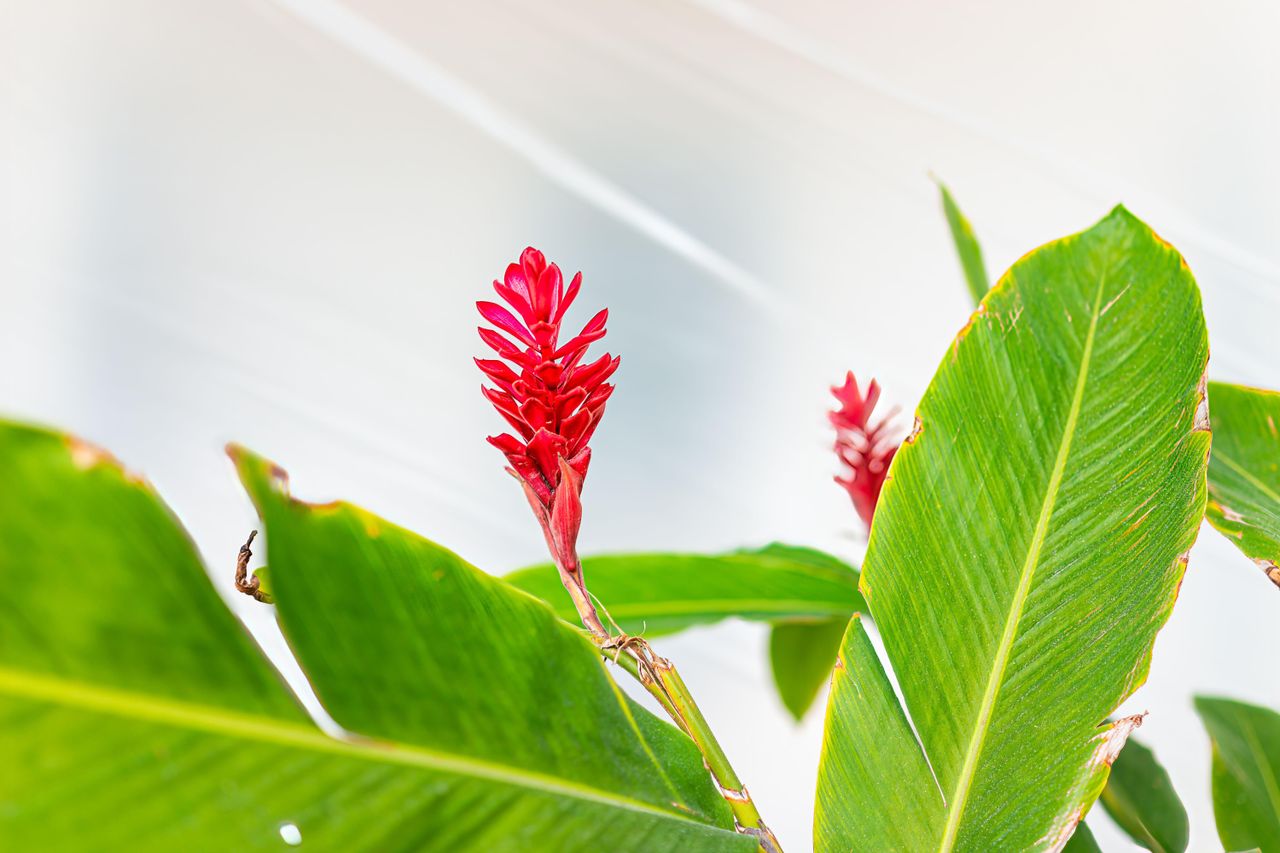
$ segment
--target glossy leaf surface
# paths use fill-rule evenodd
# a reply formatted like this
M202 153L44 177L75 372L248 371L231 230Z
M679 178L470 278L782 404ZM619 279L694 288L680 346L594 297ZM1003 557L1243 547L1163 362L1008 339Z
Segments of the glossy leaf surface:
M1092 229L1038 249L1018 262L988 295L950 348L917 411L916 428L895 459L877 510L861 582L920 740L920 760L934 771L927 784L900 770L905 759L875 762L871 775L919 785L912 798L936 803L910 819L922 835L910 850L1059 849L1105 784L1109 766L1133 722L1111 727L1105 719L1146 678L1154 637L1169 615L1203 511L1209 437L1201 390L1208 349L1198 290L1180 255L1120 207ZM835 793L820 791L819 802L842 803L848 813L818 821L819 850L886 850L908 816L898 809L870 809L846 787ZM850 733L841 749L829 731L823 758L825 780L839 779L849 763L869 762L893 738L900 753L911 753L905 733L852 729L840 710L862 683L837 678L827 726Z
M348 731L438 752L489 767L501 777L539 779L565 797L527 796L494 789L460 787L440 808L440 821L465 826L478 850L494 845L589 849L621 843L630 848L752 849L746 839L711 827L731 828L727 807L713 787L696 748L682 733L632 702L612 680L600 655L584 634L560 621L544 604L479 571L446 549L343 501L318 505L292 499L282 470L240 448L232 456L264 522L272 587L282 628L325 709Z
M617 732L592 731L576 697L558 696L560 713L576 719L577 733L616 763L600 778L492 758L459 742L449 746L389 738L334 739L317 729L213 589L191 542L151 487L98 449L66 436L23 426L0 425L0 767L0 835L6 849L279 850L293 837L316 849L520 850L542 845L569 850L664 846L711 850L752 850L747 840L725 831L724 811L683 735L620 701L597 656L541 606L526 599L572 672L590 673L588 696L609 697ZM392 689L387 667L372 663L354 683L339 686L333 672L315 681L328 694L359 691L391 716L431 718L433 697L409 708ZM649 777L654 753L675 753L669 776L679 795ZM350 654L359 644L344 613L330 640ZM383 611L411 612L412 596L380 602ZM359 578L362 565L348 552L343 569ZM470 678L488 686L492 668ZM497 601L518 594L499 588Z

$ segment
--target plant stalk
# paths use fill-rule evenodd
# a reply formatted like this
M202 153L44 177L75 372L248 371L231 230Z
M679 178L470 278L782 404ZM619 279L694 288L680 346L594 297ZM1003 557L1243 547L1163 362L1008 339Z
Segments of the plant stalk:
M703 755L705 764L732 812L740 832L755 837L762 853L783 853L778 840L765 824L748 791L739 778L680 674L669 660L654 655L644 639L623 636L612 638L613 648L604 647L606 655L634 677L659 703L681 729L692 739Z

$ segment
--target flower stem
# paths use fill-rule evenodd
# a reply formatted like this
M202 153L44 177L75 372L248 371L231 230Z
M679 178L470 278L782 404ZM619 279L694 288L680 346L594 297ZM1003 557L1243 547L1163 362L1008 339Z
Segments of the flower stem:
M781 845L765 824L749 793L739 778L680 674L669 660L654 655L645 640L624 635L601 647L607 655L629 673L653 696L681 729L691 738L702 754L706 765L732 812L740 832L755 837L762 853L782 853Z
M561 564L561 560L556 559L556 565L562 583L572 600L583 624L591 634L594 641L598 643L606 643L611 635L601 622L583 582L580 564L568 569Z

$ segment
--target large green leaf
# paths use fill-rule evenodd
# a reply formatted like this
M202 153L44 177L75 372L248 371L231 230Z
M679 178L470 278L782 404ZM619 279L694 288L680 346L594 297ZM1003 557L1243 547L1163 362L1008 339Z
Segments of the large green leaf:
M946 185L938 183L944 211L966 282L975 305L980 303L990 286L980 244L969 221L959 208Z
M1208 388L1214 437L1209 470L1209 501L1206 515L1210 523L1235 543L1245 555L1252 559L1276 585L1280 587L1280 393L1221 383L1211 383Z
M850 763L873 761L869 774L921 789L897 794L933 804L909 815L898 808L871 808L847 789L820 792L820 802L840 804L843 814L818 823L819 850L887 849L907 821L919 835L912 850L1054 849L1069 838L1082 814L1097 797L1133 720L1113 727L1104 720L1146 678L1154 636L1169 615L1204 508L1208 433L1201 388L1208 348L1198 290L1180 255L1121 207L1093 228L1035 251L1018 262L986 297L945 357L918 410L915 429L896 456L879 503L861 582L921 744L902 726L882 731L843 719L850 692L872 690L854 677L837 679L828 711L828 732L823 786L843 777ZM891 738L904 756L916 748L933 775L903 772L904 758L877 760Z
M1226 850L1235 851L1256 848L1265 853L1280 852L1280 714L1265 708L1220 698L1196 697L1195 704L1212 740L1213 758L1212 783L1215 815L1219 836Z
M683 737L620 701L595 656L541 606L526 602L540 616L514 625L513 645L534 625L565 660L565 671L595 674L567 681L564 687L588 685L584 697L547 690L558 711L580 722L584 749L607 749L617 766L598 779L494 759L463 749L370 739L334 739L318 730L216 594L189 539L150 486L102 452L75 439L34 428L0 424L0 809L0 846L7 850L278 850L291 838L319 850L513 850L539 846L572 849L679 847L714 850L753 849L745 838L717 829L727 821ZM427 716L434 697L410 708L372 663L352 687L392 710ZM652 752L677 754L668 774L692 808L678 808L667 788L651 782ZM601 725L619 724L618 732L599 732L582 722L600 694L614 701ZM383 610L404 612L408 599L387 599ZM352 633L334 631L334 643L352 643ZM365 568L351 560L345 566L357 577ZM492 665L471 680L490 678ZM646 778L630 786L628 773ZM647 751L636 728L649 735Z
M858 574L848 563L814 549L775 543L761 549L713 555L647 553L590 557L583 559L584 575L592 592L624 631L655 636L734 617L773 623L769 654L782 702L797 719L803 715L830 673L845 623L853 613L867 608L857 589ZM577 613L551 564L519 570L503 578L509 583L551 603L564 619L577 623Z
M1114 763L1100 802L1111 817L1137 844L1156 853L1181 853L1186 850L1189 840L1189 821L1184 807L1168 775L1151 750L1134 739L1130 739Z
M284 473L267 461L235 447L232 456L264 522L272 588L282 629L327 711L347 730L483 764L515 779L534 776L563 791L580 793L551 805L544 798L493 788L462 788L437 806L437 819L459 833L473 849L515 848L582 849L615 848L754 849L751 840L710 827L732 827L732 820L692 741L630 700L611 679L596 648L583 633L560 621L544 604L479 571L449 551L343 501L314 506L289 497Z

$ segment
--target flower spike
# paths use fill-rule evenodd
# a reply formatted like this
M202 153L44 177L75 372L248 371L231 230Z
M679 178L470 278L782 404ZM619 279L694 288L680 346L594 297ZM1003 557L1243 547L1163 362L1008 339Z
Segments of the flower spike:
M580 491L592 456L588 444L615 387L607 382L621 361L607 353L592 362L584 363L588 346L605 336L608 311L602 309L576 334L561 344L561 322L581 288L581 272L575 275L567 288L558 265L548 264L542 253L530 247L506 270L503 281L494 281L494 291L513 311L493 302L477 301L477 308L483 319L495 328L478 328L481 339L499 358L474 360L493 387L482 386L482 393L518 435L504 433L487 439L508 459L508 471L519 480L542 529L552 556L587 628L598 636L607 637L587 593L576 551L576 540L581 521Z
M880 385L872 378L863 395L853 373L848 371L844 386L833 386L831 390L841 407L830 412L828 417L836 432L835 450L845 470L844 476L836 476L835 481L845 488L863 522L870 528L874 511L892 459L900 444L893 438L890 423L897 410L893 410L873 424L870 419L880 396Z

